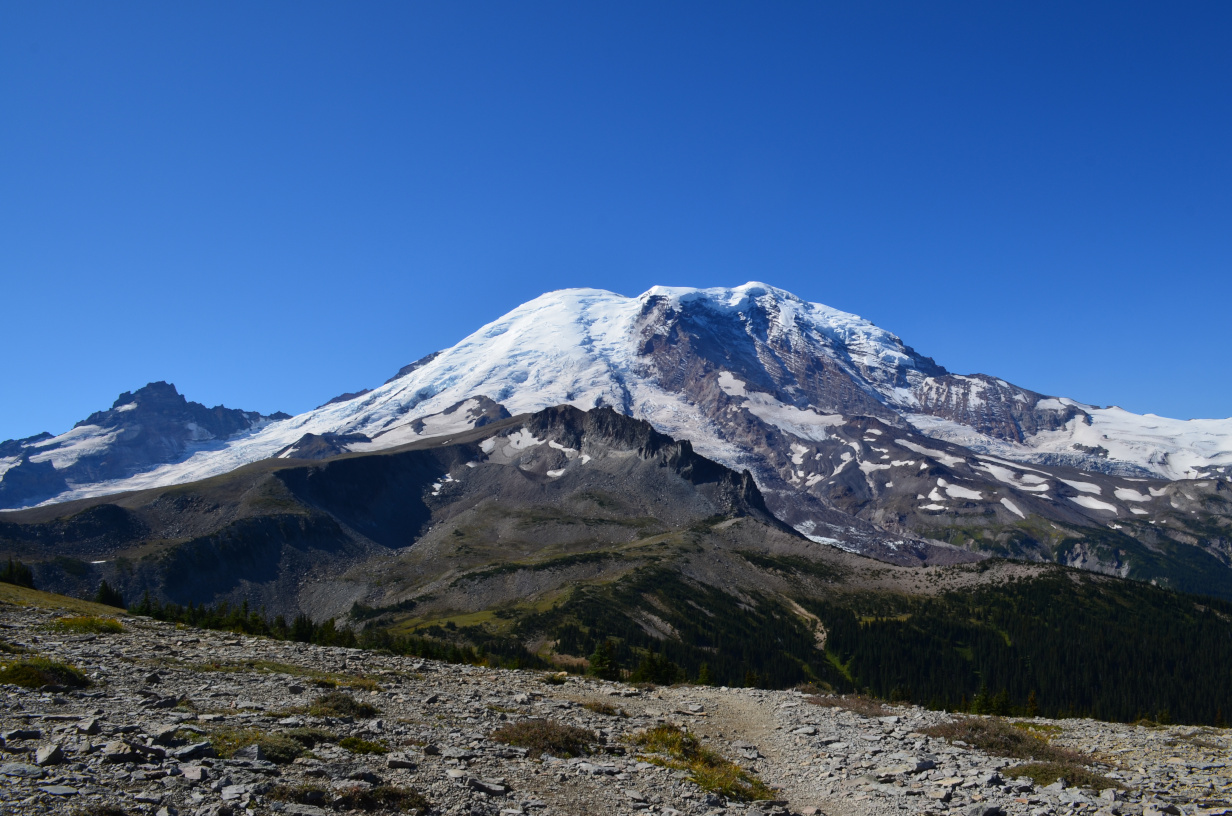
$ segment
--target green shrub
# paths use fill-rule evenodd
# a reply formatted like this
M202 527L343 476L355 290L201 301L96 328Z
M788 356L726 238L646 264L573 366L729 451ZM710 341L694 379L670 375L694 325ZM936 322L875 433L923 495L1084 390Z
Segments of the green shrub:
M62 686L72 688L84 688L90 686L91 682L79 669L67 664L41 657L32 657L0 665L0 682L35 689L45 686Z
M565 684L568 676L567 672L545 673L541 679L545 684L557 686Z
M0 654L24 654L29 651L23 647L0 640Z
M53 631L76 634L116 634L124 632L124 626L115 619L89 615L61 618L47 625L46 628Z
M237 750L252 745L258 745L268 761L278 764L288 764L306 751L302 743L284 734L273 734L255 729L220 728L209 733L208 738L218 756L225 759L231 757Z
M530 756L535 757L545 754L560 757L580 756L589 753L591 745L598 742L599 738L593 731L545 719L529 719L505 725L490 734L489 739L506 744L526 748Z
M281 735L293 740L310 749L321 743L332 743L337 741L338 737L331 732L318 728L303 727L284 730Z
M351 736L342 739L338 743L339 746L355 754L384 754L389 752L389 748L385 744L378 742L366 740L358 737Z
M607 716L625 717L629 716L623 710L604 702L596 701L589 701L582 703L582 707L595 713Z
M1059 779L1064 779L1069 787L1091 788L1097 790L1122 787L1119 783L1078 764L1070 762L1034 762L1003 769L1002 773L1006 778L1029 777L1039 786L1043 787L1054 783Z
M952 743L957 740L996 756L1070 765L1083 765L1091 763L1091 758L1077 752L1050 744L1045 740L1023 728L1019 728L999 718L960 717L949 722L945 722L920 730L929 737L943 738Z
M861 695L826 695L806 697L806 702L825 707L833 707L845 709L866 717L877 717L889 715L893 710L877 700Z
M373 705L359 701L350 695L343 692L332 691L320 696L310 704L308 711L315 716L324 716L366 718L370 718L379 714L379 709Z
M378 786L366 789L350 788L338 793L334 801L335 808L339 810L386 811L397 813L409 812L422 816L430 811L431 805L426 798L413 788L390 786Z

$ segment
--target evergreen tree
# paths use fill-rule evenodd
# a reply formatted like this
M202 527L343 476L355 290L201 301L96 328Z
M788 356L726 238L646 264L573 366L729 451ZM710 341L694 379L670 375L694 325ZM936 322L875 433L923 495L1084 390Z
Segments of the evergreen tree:
M704 662L700 664L697 680L697 684L707 686L713 685L713 681L709 664L710 663Z
M102 605L124 609L125 606L122 595L119 591L113 588L103 579L93 599L94 602Z
M589 674L604 680L620 680L620 668L615 658L614 644L609 640L603 640L596 648L590 659Z
M683 679L683 673L681 669L664 655L648 652L628 679L633 682L646 682L658 685L671 685Z
M10 555L6 567L0 573L0 582L8 583L33 589L35 588L32 571L30 567L19 561L15 562Z

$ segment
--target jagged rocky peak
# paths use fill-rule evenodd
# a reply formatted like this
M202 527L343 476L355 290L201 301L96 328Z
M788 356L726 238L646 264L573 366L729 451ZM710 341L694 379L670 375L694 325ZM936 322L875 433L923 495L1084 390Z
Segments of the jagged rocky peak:
M290 418L283 412L267 415L218 405L211 408L184 398L171 383L159 381L120 395L109 410L95 412L58 437L46 433L23 440L11 440L0 445L0 477L0 508L20 507L52 498L77 485L122 479L160 465L176 462L205 445L222 443L274 421Z

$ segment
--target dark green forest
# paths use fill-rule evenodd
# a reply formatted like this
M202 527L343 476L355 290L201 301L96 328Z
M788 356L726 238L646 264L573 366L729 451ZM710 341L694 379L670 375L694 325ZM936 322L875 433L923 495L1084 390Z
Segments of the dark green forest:
M542 613L501 610L499 616L513 623L510 635L495 635L482 627L431 626L414 636L395 636L382 624L379 611L357 606L355 619L368 621L357 633L331 619L319 624L302 615L289 622L242 606L188 607L142 600L131 612L191 625L311 643L373 649L442 660L524 668L545 668L551 665L522 646L533 637L549 636L559 654L593 658L598 654L604 676L659 683L685 680L720 685L783 688L809 683L838 692L855 692L942 709L1055 717L1088 716L1106 720L1221 724L1232 711L1232 604L1061 568L1043 576L932 596L857 592L791 599L753 594L743 598L685 580L678 571L650 566L610 585L580 585L567 601ZM783 562L782 570L801 569L808 565Z

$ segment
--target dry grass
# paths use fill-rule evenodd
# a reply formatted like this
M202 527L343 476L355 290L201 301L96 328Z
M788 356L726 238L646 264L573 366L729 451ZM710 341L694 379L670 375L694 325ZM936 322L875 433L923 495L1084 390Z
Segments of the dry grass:
M94 615L81 615L62 618L45 625L46 630L57 632L75 634L118 634L125 631L123 626L118 620Z
M287 729L279 733L280 735L296 741L306 748L310 749L321 743L333 743L338 741L338 737L331 732L318 728L303 727Z
M607 716L624 717L628 716L624 710L607 703L599 701L588 701L581 704L582 707L595 713Z
M369 718L379 715L379 709L371 704L359 701L350 695L343 692L332 691L320 696L308 706L308 713L318 716Z
M71 688L85 688L91 685L91 681L77 668L64 663L40 657L30 657L0 664L0 683L16 685L33 689L41 688L45 686L61 686Z
M430 810L431 804L415 789L406 787L380 786L364 790L357 787L335 792L313 785L279 785L268 792L267 797L277 801L288 802L319 807L331 806L336 810L389 813L396 814L409 813L422 816Z
M757 777L714 751L703 746L697 738L675 726L661 725L633 736L632 741L646 756L646 760L665 767L688 771L694 782L704 789L741 801L775 799L775 792Z
M960 741L996 756L1075 766L1089 765L1094 761L1091 757L1062 747L1052 745L1040 737L999 718L962 717L923 729L922 733L935 738L943 738L950 742Z
M589 753L592 745L598 742L599 738L593 731L545 719L528 719L503 726L490 734L489 738L495 741L527 749L530 756L535 757L545 754L560 757L580 756Z
M27 649L0 639L0 654L5 654L16 655L29 653Z
M16 606L68 612L86 615L109 616L115 615L116 609L84 600L0 582L0 602L12 604Z
M336 810L391 813L396 814L410 813L422 815L428 813L431 807L429 801L415 789L407 787L387 786L378 786L369 789L349 788L337 794L333 804Z
M1040 787L1051 785L1059 779L1065 779L1067 786L1099 790L1122 787L1116 781L1074 763L1050 762L1034 762L1004 769L1002 773L1008 778L1029 777Z
M225 759L231 757L237 750L252 745L258 745L268 760L278 764L288 764L305 752L304 745L299 741L285 734L273 734L254 729L219 728L208 733L208 738L218 756Z
M860 695L815 695L806 698L806 702L823 707L833 707L845 709L866 717L878 717L893 714L894 710L878 700Z

